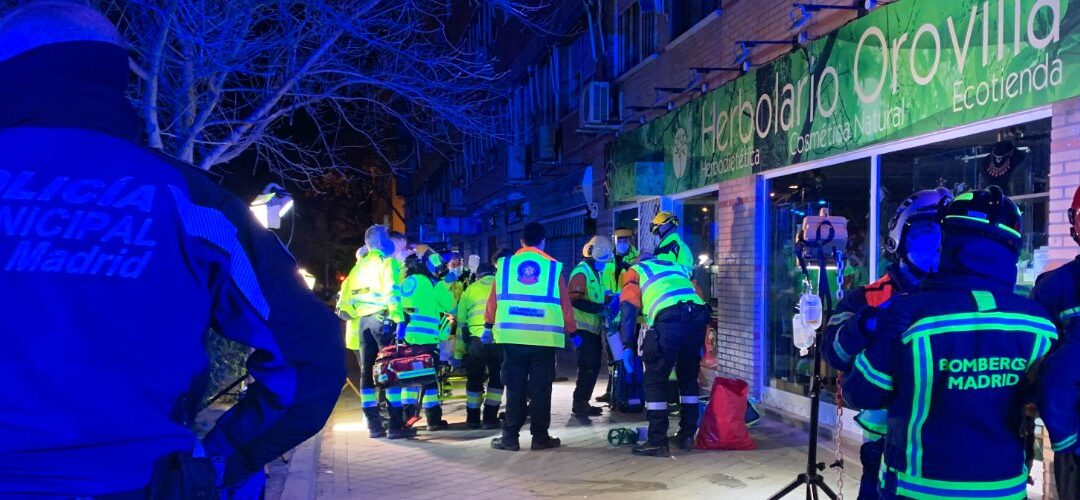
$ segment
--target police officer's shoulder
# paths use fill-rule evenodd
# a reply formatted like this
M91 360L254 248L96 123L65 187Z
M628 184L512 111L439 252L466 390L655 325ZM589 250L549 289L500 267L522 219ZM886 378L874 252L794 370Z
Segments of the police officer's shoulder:
M175 172L183 179L188 195L195 204L212 207L227 213L230 218L241 215L245 216L250 213L246 204L232 193L220 185L222 177L215 173L204 170L159 150L150 148L145 148L156 158Z
M147 148L152 154L185 176L200 176L213 183L218 186L224 178L220 175L197 167L189 163L156 148Z

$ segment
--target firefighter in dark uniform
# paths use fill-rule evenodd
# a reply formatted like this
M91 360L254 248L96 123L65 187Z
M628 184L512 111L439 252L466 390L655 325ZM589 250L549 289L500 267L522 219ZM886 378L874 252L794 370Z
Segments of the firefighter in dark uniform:
M854 369L843 381L844 398L856 408L888 410L883 469L879 489L882 498L981 498L1024 499L1028 482L1024 442L1019 433L1030 389L1026 381L1031 367L1043 358L1059 337L1056 328L1040 305L1014 293L1021 242L1021 211L994 185L987 189L961 194L941 212L942 248L939 271L922 282L918 293L896 297L878 308L868 309L864 326L871 332L868 347L853 358Z
M872 316L863 312L883 304L894 296L913 293L924 278L937 269L940 255L941 233L937 218L939 204L951 202L951 193L943 188L917 192L901 203L888 225L889 234L885 246L886 250L895 256L897 262L889 266L884 277L874 283L857 289L844 297L831 317L822 342L822 355L833 368L849 374L854 357L865 348L869 333L862 322ZM860 500L878 499L877 486L881 459L885 443L883 439L886 429L885 411L869 410L858 413L855 420L864 430L864 443L859 450L863 471L859 495Z

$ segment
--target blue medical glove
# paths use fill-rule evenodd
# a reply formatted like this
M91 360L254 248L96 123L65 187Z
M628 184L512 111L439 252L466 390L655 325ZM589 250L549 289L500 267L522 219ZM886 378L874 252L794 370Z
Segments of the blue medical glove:
M449 361L449 365L454 369L460 369L462 365L461 360L460 360L456 358L451 358Z
M572 335L571 337L571 341L575 349L576 349L580 348L582 341L581 335Z
M625 348L622 355L622 361L628 373L634 373L634 364L633 362L634 354L633 350L629 348Z
M485 327L480 337L481 342L486 345L491 345L494 341L492 329Z
M406 336L405 329L406 331L406 325L403 323L398 323L395 336L398 343L404 343Z
M609 309L609 313L610 317L614 318L618 316L620 312L620 294L617 293L611 296L610 302L608 302Z

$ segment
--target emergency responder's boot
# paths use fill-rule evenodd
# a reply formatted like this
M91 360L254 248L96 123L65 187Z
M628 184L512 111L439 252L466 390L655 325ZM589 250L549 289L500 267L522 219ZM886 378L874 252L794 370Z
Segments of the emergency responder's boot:
M372 438L380 438L386 435L383 425L382 418L377 407L370 407L362 409L363 410L369 431L369 436Z
M673 438L676 444L681 450L685 451L689 451L694 449L694 433L686 433L680 430Z
M426 430L430 432L444 430L448 428L448 422L442 419L442 410L441 406L436 406L431 408L425 409L425 418L427 421L427 426Z
M501 437L492 439L491 443L491 447L496 450L515 451L520 451L520 445L518 441L510 441Z
M397 429L395 430L389 430L387 433L387 438L391 440L408 439L416 436L416 429Z
M677 435L677 442L680 449L685 450L693 449L693 440L697 429L700 411L700 407L698 403L682 403L680 410L680 427Z
M501 428L501 423L499 417L499 406L493 405L484 405L483 412L483 428L486 430L491 430Z
M533 438L531 445L531 450L536 451L557 448L561 446L561 440L558 438L548 436L541 439Z
M471 429L480 429L482 425L481 420L481 412L480 408L466 408L467 415L466 426Z
M574 401L572 407L572 415L579 418L593 417L602 415L603 411L600 407L591 406L587 400L580 401Z
M643 443L633 447L632 452L633 455L641 456L664 457L670 457L670 451L667 444L655 444Z

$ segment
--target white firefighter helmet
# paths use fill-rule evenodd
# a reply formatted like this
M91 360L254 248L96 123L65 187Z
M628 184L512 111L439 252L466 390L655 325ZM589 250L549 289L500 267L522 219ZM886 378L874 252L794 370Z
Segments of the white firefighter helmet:
M921 221L935 221L940 206L951 202L952 194L948 189L941 187L934 189L923 190L915 193L902 202L889 222L888 229L888 236L885 243L885 249L891 253L898 255L901 251L908 227L914 222Z

